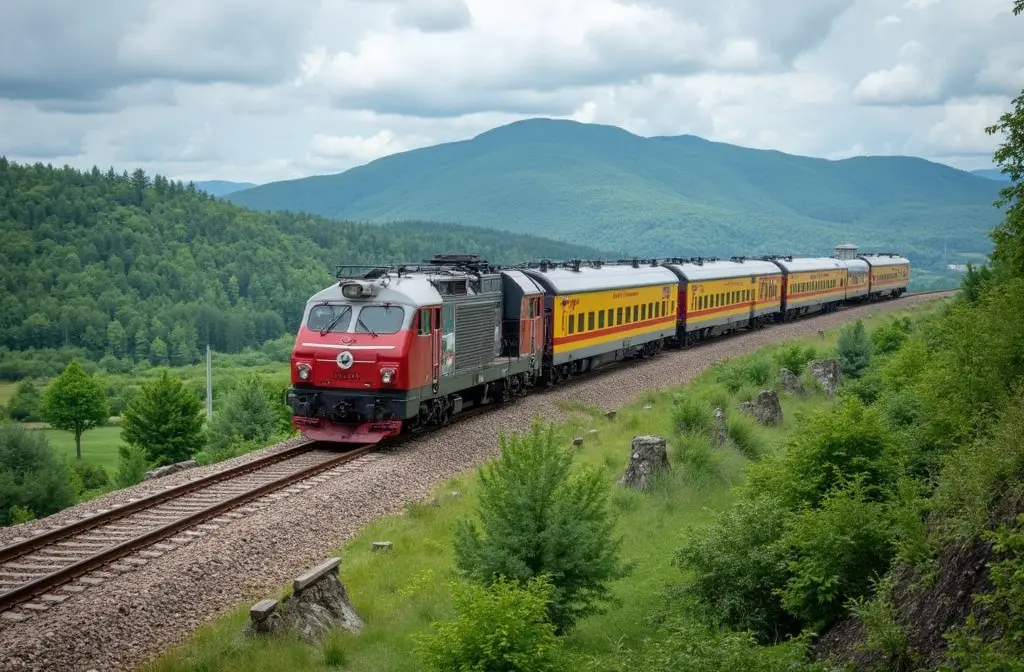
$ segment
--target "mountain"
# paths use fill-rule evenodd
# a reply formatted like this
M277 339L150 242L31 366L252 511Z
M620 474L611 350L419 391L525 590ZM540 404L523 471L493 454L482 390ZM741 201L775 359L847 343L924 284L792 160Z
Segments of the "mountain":
M55 375L72 356L97 361L110 370L123 370L138 362L182 364L194 362L208 342L219 352L236 352L294 332L308 296L334 281L334 265L418 261L438 253L477 253L498 264L540 258L601 257L599 250L535 237L455 225L412 222L375 226L334 221L306 214L252 212L160 176L149 177L140 169L131 174L21 165L0 157L0 379Z
M196 187L214 196L222 196L242 190L258 186L257 184L248 182L236 182L220 180L211 180L207 181L194 182Z
M741 147L688 136L643 138L616 127L548 119L530 119L492 129L473 138L391 155L341 173L272 183L231 194L227 199L255 209L301 211L332 217L374 222L413 218L455 222L587 243L622 254L663 255L747 255L771 253L829 253L835 244L849 240L864 249L899 249L923 268L944 269L950 252L985 252L991 248L986 233L1000 220L992 205L999 188L992 181L943 165L912 157L859 157L835 161Z
M988 179L997 181L1006 182L1010 181L1008 176L1002 173L1000 169L981 169L970 171L971 174Z

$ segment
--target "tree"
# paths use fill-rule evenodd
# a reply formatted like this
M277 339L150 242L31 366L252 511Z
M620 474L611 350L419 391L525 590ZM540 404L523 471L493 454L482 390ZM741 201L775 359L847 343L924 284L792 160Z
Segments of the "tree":
M103 387L95 378L86 372L76 360L72 360L57 379L48 385L43 395L40 405L40 415L54 428L72 432L75 438L76 450L76 459L81 459L81 437L84 432L104 424L109 420L109 406Z
M249 375L235 386L227 395L208 429L210 447L218 454L224 454L234 445L241 442L267 442L278 428L280 421L280 414L272 403L267 391L267 386L258 375Z
M165 369L159 377L144 384L128 404L122 416L122 439L128 444L144 450L151 464L160 466L186 460L203 444L203 407L198 397L184 386L181 380Z
M867 333L862 320L858 319L854 324L846 327L840 332L837 344L837 354L840 361L841 370L844 375L854 378L859 377L867 368L870 364L872 352L872 343Z
M8 406L8 411L12 420L23 422L34 421L38 418L41 394L38 388L31 379L26 378L19 382L15 392L12 396Z
M64 462L58 459L42 433L26 430L16 426L0 426L0 525L8 525L18 519L47 516L74 504L75 498L68 467Z
M619 563L618 553L622 540L614 535L614 521L607 504L611 487L596 469L572 471L572 453L561 445L553 427L534 422L528 435L501 436L501 458L479 470L480 497L477 509L483 536L472 521L460 521L456 530L455 549L457 565L464 575L488 586L501 576L523 584L533 578L544 575L551 577L553 592L549 607L551 620L560 635L581 616L604 612L600 603L608 600L607 582L627 575L628 569Z

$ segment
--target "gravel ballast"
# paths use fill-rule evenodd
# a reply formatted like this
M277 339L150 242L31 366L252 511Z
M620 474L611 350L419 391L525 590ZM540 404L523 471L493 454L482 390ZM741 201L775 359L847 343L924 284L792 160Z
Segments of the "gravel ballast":
M223 526L152 560L144 566L92 588L23 622L0 624L0 670L129 670L189 637L197 626L240 605L275 595L282 586L335 551L362 526L383 515L398 513L406 502L424 497L435 485L498 454L498 434L526 426L534 416L563 419L554 402L572 400L604 408L615 408L633 401L642 393L682 385L716 361L746 353L766 344L809 335L868 314L894 310L947 295L931 294L864 306L717 340L690 350L668 351L647 362L610 371L562 388L528 396L511 405L472 417L429 435L410 440L393 450L375 453L338 468L336 476ZM301 440L294 440L216 465L181 472L65 510L41 521L0 531L0 546L29 529L54 526L90 512L242 462Z

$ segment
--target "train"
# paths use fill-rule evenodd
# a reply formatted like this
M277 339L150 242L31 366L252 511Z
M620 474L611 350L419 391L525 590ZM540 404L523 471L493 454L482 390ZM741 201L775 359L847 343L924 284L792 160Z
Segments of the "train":
M438 255L421 263L338 266L336 282L311 296L305 306L290 361L291 383L284 393L294 427L308 439L339 444L367 444L447 424L468 408L516 399L534 388L557 385L617 361L653 357L666 348L684 348L724 334L792 321L808 314L836 311L843 304L897 298L907 291L911 262L895 252L857 254L857 246L843 243L832 257L765 256L761 257L540 261L501 267L473 255Z

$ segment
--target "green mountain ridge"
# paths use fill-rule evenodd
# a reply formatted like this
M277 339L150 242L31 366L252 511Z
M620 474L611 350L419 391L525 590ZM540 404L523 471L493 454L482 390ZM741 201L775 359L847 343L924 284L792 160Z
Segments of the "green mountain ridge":
M581 241L625 255L755 255L771 253L825 254L840 242L854 241L861 249L895 249L914 257L919 266L940 270L953 261L947 252L985 253L992 247L987 235L1001 215L992 205L1000 189L993 181L916 157L876 156L831 160L735 146L689 135L641 137L617 127L548 119L530 119L491 129L473 138L394 154L341 173L271 183L228 195L230 201L259 210L288 210L379 223L400 219L444 221L546 236L569 242Z
M239 191L259 186L258 184L249 182L238 182L223 180L209 180L194 182L196 188L206 192L214 196L222 196Z

